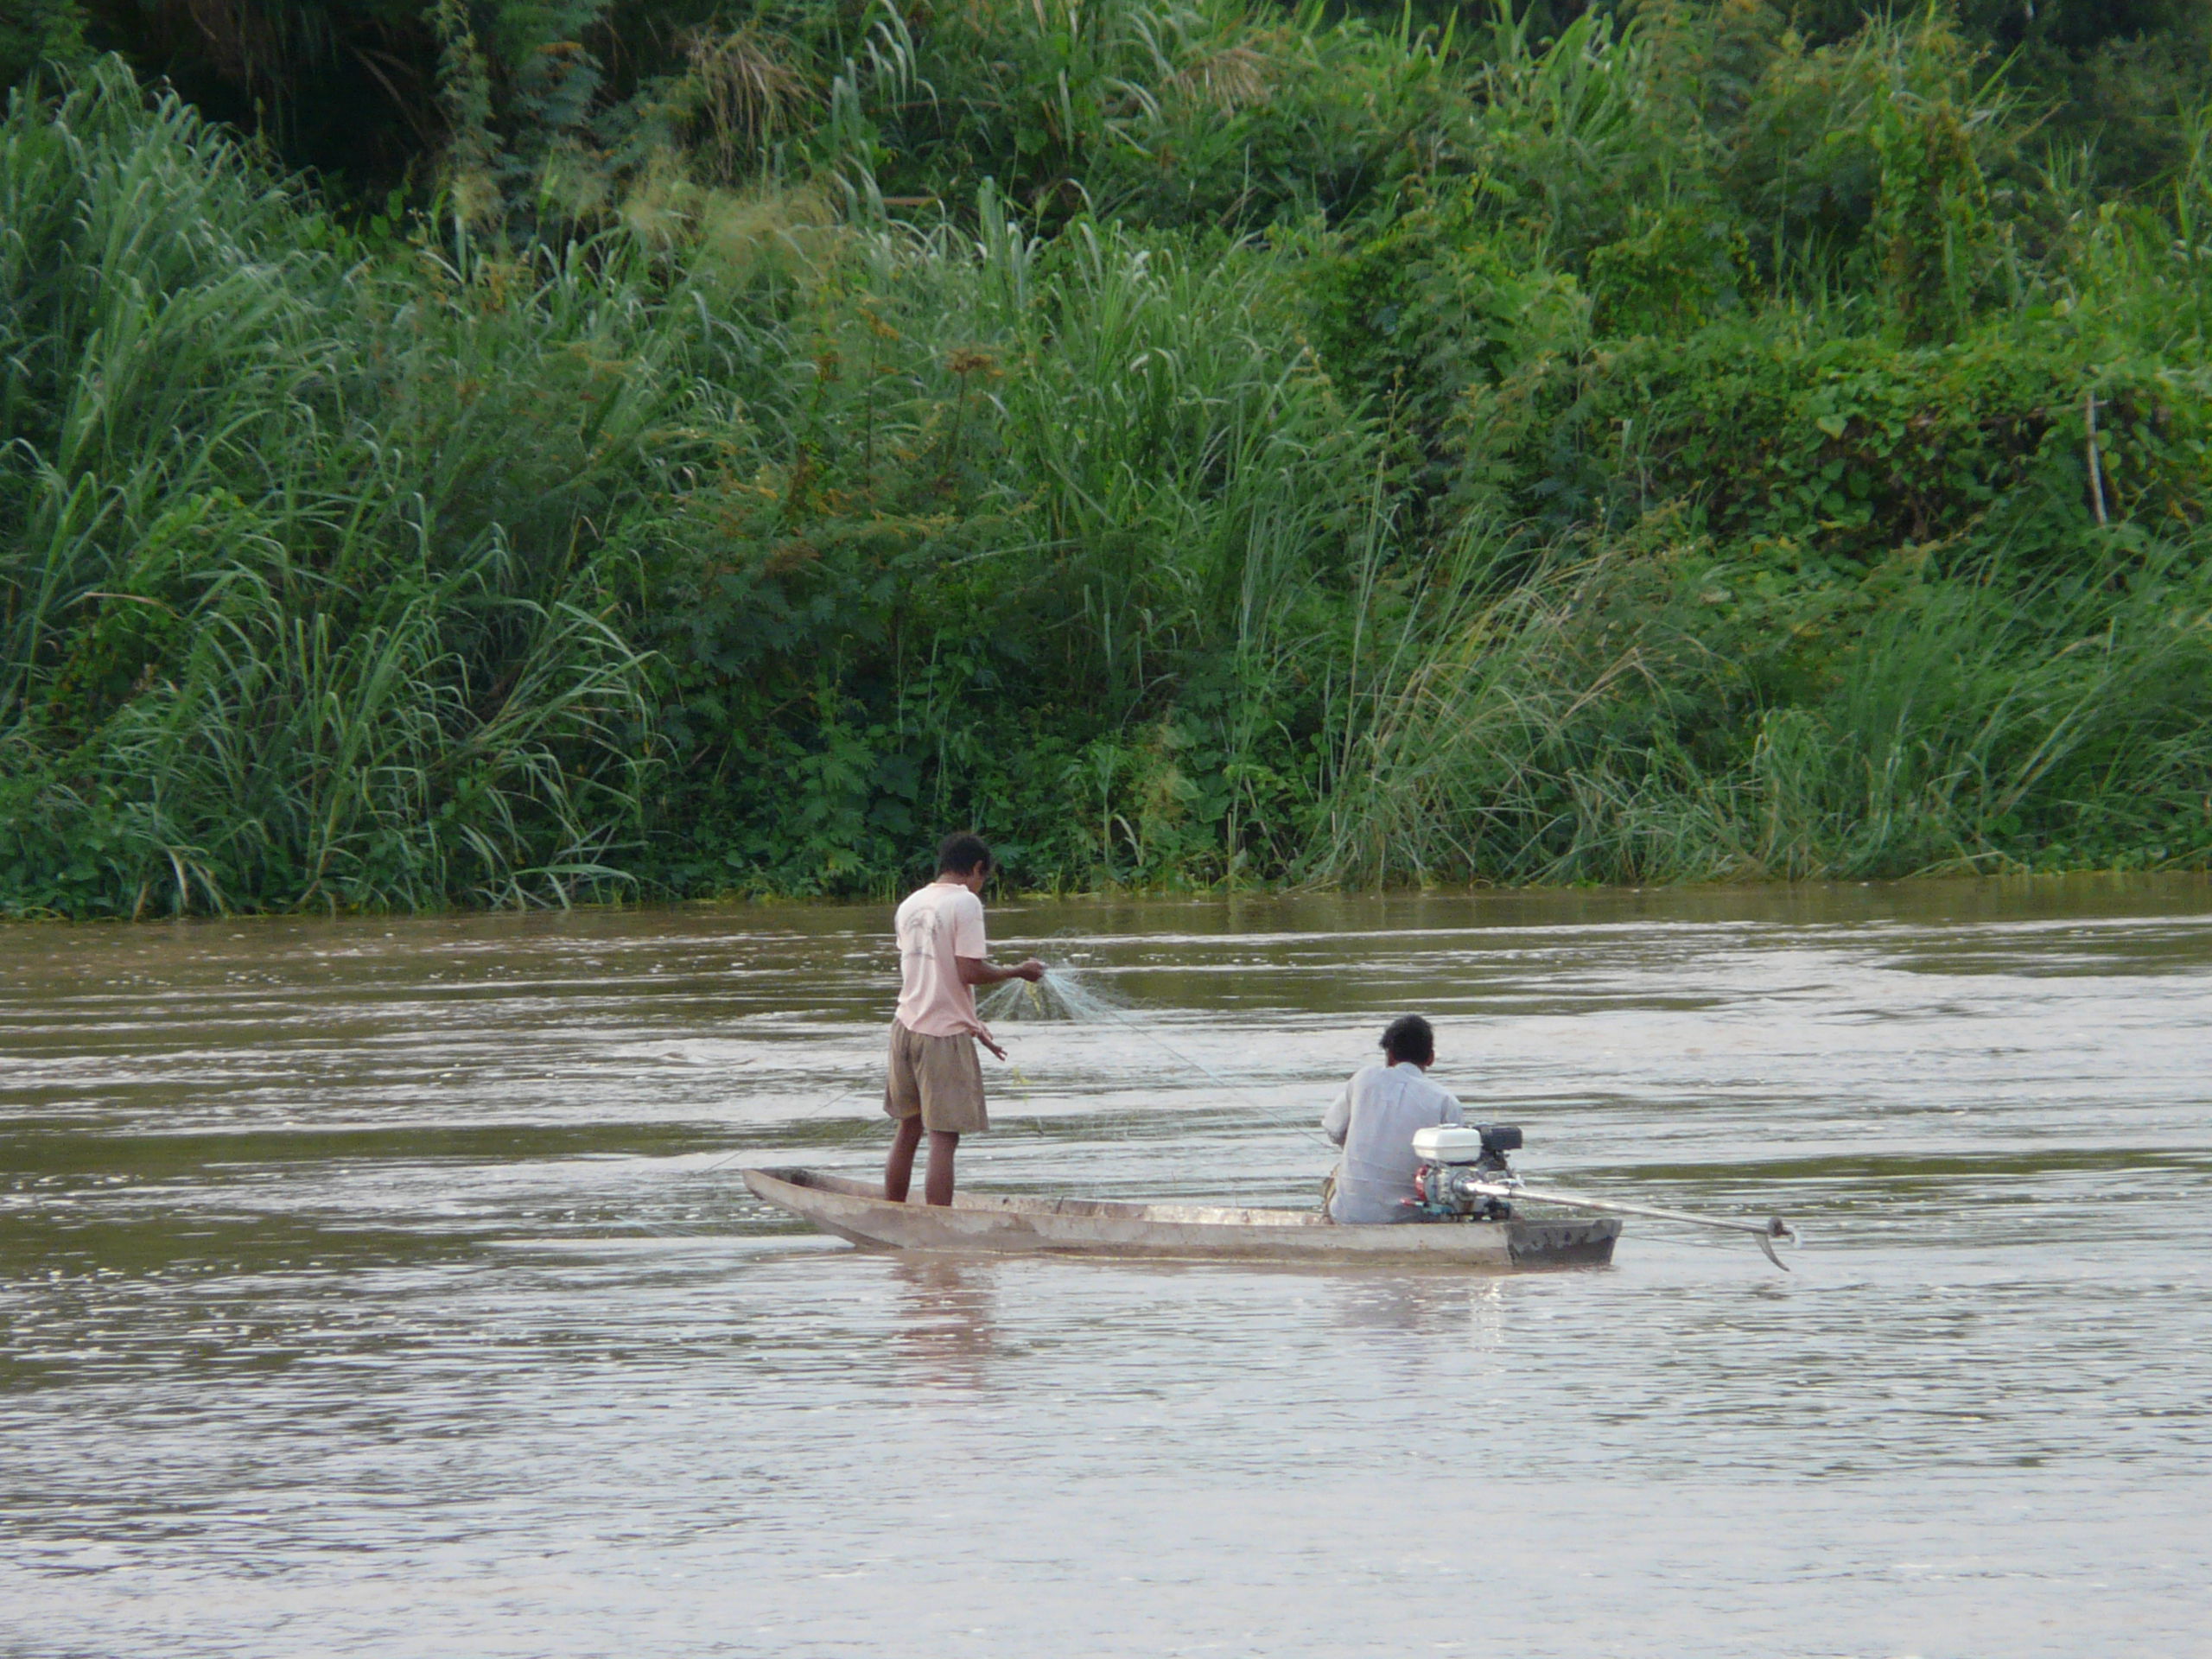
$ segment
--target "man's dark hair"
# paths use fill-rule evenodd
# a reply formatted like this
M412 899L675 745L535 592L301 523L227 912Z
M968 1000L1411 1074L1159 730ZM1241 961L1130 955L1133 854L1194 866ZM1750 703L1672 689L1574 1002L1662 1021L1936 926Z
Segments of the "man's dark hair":
M958 833L949 836L941 843L938 852L938 869L940 874L968 875L980 868L988 872L993 862L989 849L982 838L971 833Z
M1421 1016L1410 1014L1395 1019L1384 1031L1380 1043L1389 1064L1410 1061L1425 1067L1434 1062L1434 1033L1428 1021Z

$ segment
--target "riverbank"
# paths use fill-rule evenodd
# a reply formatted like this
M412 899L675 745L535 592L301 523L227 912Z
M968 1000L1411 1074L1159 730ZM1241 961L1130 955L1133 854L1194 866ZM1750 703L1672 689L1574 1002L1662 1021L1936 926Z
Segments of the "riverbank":
M995 934L1031 938L1039 926L1081 956L1085 938L1116 932L1131 915L1183 914L1198 933L1236 929L1255 915L1279 916L1286 926L1344 927L1357 914L1383 932L1424 927L1440 917L1498 926L1535 925L1562 906L1592 925L1667 919L1711 922L1753 912L1779 922L1851 922L1897 917L1942 925L1995 922L2028 909L2043 917L2190 914L2212 903L2212 873L2078 871L1984 876L1950 874L1876 880L1691 883L1651 886L1405 887L1379 889L1294 887L1068 890L995 888L988 896ZM0 916L0 923L31 931L54 926L72 934L86 926L184 930L179 937L210 939L253 938L223 928L363 927L383 922L433 929L475 926L626 928L633 925L787 926L806 932L855 916L887 930L889 912L908 888L830 897L758 893L684 899L586 899L564 906L486 908L460 906L404 912L252 911L143 917L68 917L54 912Z
M1135 0L1087 58L1103 101L1047 144L1020 78L983 85L1057 27L1035 8L979 6L817 86L805 40L747 37L793 74L787 135L668 126L658 172L613 173L591 207L513 133L441 151L444 194L373 215L307 188L111 60L61 94L16 100L0 135L0 912L77 916L559 904L638 895L888 893L949 825L983 831L1025 888L1635 883L2189 867L2212 861L2212 440L2211 149L2202 122L2126 167L2059 155L1971 35L1938 17L1808 39L1752 5L1446 35L1203 11L1147 60ZM906 73L966 112L946 127L897 90Z

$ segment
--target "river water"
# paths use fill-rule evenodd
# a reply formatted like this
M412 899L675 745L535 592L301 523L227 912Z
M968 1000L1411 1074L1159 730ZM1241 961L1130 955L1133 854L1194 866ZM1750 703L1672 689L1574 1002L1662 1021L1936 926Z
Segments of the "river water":
M1630 1224L1612 1269L1529 1276L897 1257L856 1251L763 1211L733 1177L747 1160L867 1171L880 1158L880 1046L895 971L885 908L830 906L0 930L0 1651L11 1656L1368 1656L2212 1655L2212 1305L2206 1300L2212 1155L2212 887L2175 881L994 906L995 950L1070 963L1122 1010L1086 1024L1005 1023L1014 1069L990 1068L995 1131L963 1147L963 1180L984 1186L1306 1205L1329 1156L1307 1128L1393 1013L1424 1010L1440 1027L1439 1076L1483 1116L1525 1126L1524 1175L1681 1207L1789 1215L1807 1240L1781 1274L1745 1239Z

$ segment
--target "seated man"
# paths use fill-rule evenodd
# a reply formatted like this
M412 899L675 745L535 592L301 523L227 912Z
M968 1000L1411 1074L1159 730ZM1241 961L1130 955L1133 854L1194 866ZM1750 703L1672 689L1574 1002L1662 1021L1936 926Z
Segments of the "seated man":
M1355 1074L1322 1121L1325 1135L1344 1149L1329 1187L1326 1206L1330 1220L1344 1224L1397 1223L1417 1218L1407 1201L1414 1197L1414 1178L1421 1162L1411 1144L1416 1130L1436 1125L1461 1125L1465 1121L1459 1101L1424 1076L1434 1059L1433 1033L1428 1022L1416 1014L1393 1020L1381 1039L1386 1064L1365 1067Z

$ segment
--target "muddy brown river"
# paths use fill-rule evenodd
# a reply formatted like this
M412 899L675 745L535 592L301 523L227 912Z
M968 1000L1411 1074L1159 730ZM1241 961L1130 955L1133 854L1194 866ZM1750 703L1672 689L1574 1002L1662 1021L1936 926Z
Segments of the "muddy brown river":
M1746 1239L1630 1223L1611 1269L1524 1276L876 1255L814 1235L751 1202L733 1172L751 1160L866 1172L881 1157L880 1047L896 978L886 906L713 907L537 916L0 928L0 1652L10 1656L791 1656L1076 1659L1082 1656L2212 1656L2212 885L2182 879L1724 891L994 905L995 950L1067 963L1115 1009L1084 1023L1007 1020L1012 1068L988 1065L995 1130L963 1147L963 1180L995 1188L1307 1205L1331 1156L1309 1128L1390 1014L1421 1010L1439 1024L1439 1077L1482 1117L1523 1125L1522 1175L1637 1201L1791 1217L1806 1240L1778 1274Z

